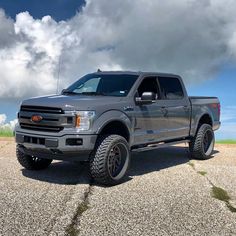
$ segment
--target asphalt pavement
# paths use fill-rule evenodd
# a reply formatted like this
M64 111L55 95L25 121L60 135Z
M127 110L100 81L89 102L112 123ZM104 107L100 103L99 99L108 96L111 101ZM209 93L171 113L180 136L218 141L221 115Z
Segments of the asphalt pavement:
M130 174L123 184L111 187L100 186L90 182L87 164L82 165L77 163L55 162L46 170L38 171L29 171L24 169L17 163L15 155L15 143L10 139L0 139L0 235L108 235L236 235L236 212L234 212L236 205L236 145L216 145L213 159L205 161L198 161L190 159L187 147L175 147L160 149L150 152L146 152L132 155ZM218 188L226 192L230 197L227 201L214 198L213 187Z

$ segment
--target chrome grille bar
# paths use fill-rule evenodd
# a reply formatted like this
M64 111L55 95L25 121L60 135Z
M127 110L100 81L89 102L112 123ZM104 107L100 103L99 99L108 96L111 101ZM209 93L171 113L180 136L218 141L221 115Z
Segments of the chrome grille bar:
M68 128L73 127L75 120L75 116L69 113L65 113L61 108L48 107L38 106L28 106L22 105L18 116L20 126L24 129L39 131L46 132L59 132L65 128L68 127ZM35 122L31 120L32 116L33 116L36 115L43 117L42 118L39 122Z

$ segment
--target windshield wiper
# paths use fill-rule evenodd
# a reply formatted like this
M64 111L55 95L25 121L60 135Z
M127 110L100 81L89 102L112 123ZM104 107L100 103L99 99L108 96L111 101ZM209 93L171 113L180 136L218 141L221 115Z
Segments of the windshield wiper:
M104 93L100 92L87 92L77 93L73 91L68 90L64 90L63 89L62 94L73 95L89 95L102 96L106 96Z
M97 96L95 95L102 96L106 96L104 93L100 92L83 92L78 94L87 95L94 95Z
M63 94L74 95L78 95L78 93L71 91L67 90L63 90L62 93Z

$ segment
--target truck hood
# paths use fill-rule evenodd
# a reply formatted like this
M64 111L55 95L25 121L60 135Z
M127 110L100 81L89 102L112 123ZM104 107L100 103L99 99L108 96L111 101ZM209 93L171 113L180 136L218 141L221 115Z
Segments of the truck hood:
M64 95L50 95L52 96L37 97L25 100L22 103L22 105L37 106L53 107L60 108L67 111L80 110L96 110L98 107L107 105L111 106L111 104L117 104L121 102L123 98L119 97L101 96L96 96L74 95L70 95L72 96Z

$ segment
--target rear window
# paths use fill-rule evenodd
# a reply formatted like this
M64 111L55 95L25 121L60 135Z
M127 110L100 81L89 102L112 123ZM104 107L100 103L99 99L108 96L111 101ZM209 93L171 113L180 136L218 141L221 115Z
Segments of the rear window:
M184 95L181 83L180 83L179 79L172 77L159 77L158 80L159 80L160 88L162 95L164 99L174 100L177 99L181 99L185 96Z

